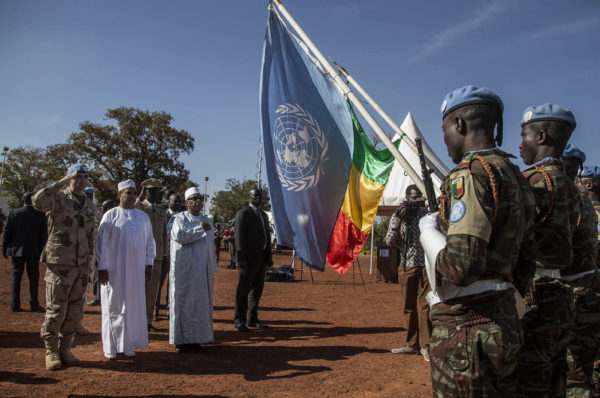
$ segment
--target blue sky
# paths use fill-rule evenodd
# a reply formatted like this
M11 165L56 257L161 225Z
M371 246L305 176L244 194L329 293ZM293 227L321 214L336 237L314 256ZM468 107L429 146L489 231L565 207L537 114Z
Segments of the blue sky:
M240 0L222 1L93 1L89 0L61 1L2 0L0 6L0 145L14 147L23 145L42 146L62 142L85 120L102 123L106 110L120 105L171 112L175 127L187 130L197 139L194 154L183 158L194 181L200 183L209 175L209 192L224 188L226 177L255 178L260 127L258 96L262 45L266 27L267 1ZM498 92L505 104L505 137L503 149L518 156L520 116L526 107L552 101L573 110L579 124L571 140L588 154L588 164L600 164L597 116L600 108L600 2L594 0L460 1L401 1L283 0L286 7L323 52L344 66L399 125L409 110L436 153L452 168L441 135L440 104L445 93L465 84L487 86Z

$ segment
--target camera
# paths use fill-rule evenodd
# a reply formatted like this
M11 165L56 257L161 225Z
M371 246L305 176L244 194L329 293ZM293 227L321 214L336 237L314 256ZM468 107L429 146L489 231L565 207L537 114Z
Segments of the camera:
M409 220L416 219L419 215L419 210L423 203L417 201L411 202L405 200L396 211L398 216L404 219Z

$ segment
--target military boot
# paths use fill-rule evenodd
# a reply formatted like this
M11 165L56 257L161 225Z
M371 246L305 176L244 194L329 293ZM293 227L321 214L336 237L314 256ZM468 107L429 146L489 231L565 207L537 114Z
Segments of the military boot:
M73 341L74 337L73 336L68 338L60 338L60 357L61 361L67 365L77 365L80 361L71 351L71 345Z
M45 360L46 368L49 370L56 370L60 369L62 365L60 356L58 352L58 350L47 349L46 352L45 356Z

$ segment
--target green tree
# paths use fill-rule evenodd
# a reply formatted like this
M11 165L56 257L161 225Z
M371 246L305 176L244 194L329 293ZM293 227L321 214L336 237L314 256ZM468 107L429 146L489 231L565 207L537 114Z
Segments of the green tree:
M131 177L138 185L147 178L154 177L162 181L163 185L181 192L188 185L189 171L179 159L182 154L190 154L194 148L194 139L186 130L178 130L171 126L173 119L169 113L162 111L151 112L129 107L121 107L108 110L105 115L107 119L115 121L115 124L102 124L85 121L80 124L79 131L71 134L66 142L74 155L91 168L90 178L97 191L98 200L116 197L116 184Z
M380 242L383 243L386 235L391 217L387 216L381 216L383 217L378 217L373 228L374 240L375 245Z
M256 180L246 180L241 181L233 178L226 179L226 190L219 191L215 193L211 201L211 205L210 212L215 219L224 222L228 222L235 217L236 212L248 205L249 196L249 192L258 185ZM268 190L265 184L261 184L262 202L262 209L269 212L271 208Z
M35 192L43 186L48 180L46 169L45 154L45 150L41 148L37 148L29 146L13 148L7 155L4 173L3 189L9 196L9 207L14 208L22 206L22 198L25 193L30 192Z

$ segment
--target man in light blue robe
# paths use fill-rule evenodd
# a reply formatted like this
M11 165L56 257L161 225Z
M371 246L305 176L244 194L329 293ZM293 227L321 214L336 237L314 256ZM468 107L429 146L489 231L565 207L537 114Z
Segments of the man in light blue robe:
M170 247L169 299L170 323L169 343L174 344L177 352L201 349L201 344L213 342L213 276L217 269L217 262L215 257L213 229L210 220L200 213L203 207L203 196L197 188L190 188L185 193L185 202L187 210L173 216L170 234L171 238Z

